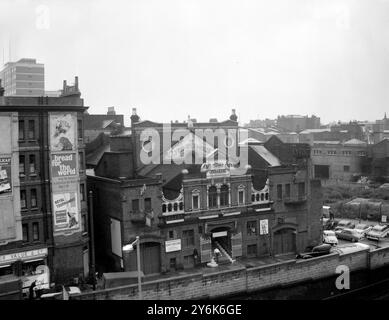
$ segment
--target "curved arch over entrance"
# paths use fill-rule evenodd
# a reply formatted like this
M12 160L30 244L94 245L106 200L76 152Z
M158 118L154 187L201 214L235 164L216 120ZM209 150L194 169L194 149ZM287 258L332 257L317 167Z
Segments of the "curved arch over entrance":
M296 229L291 227L285 227L274 232L273 235L273 254L276 255L295 253L296 251Z

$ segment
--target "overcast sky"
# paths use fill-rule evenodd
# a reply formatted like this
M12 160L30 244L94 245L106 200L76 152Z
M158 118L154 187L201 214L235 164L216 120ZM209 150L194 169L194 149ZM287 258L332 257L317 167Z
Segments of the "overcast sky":
M274 118L280 114L314 114L321 117L324 123L335 120L373 120L382 118L389 105L389 0L352 0L348 1L302 0L96 0L55 0L45 1L23 0L0 0L0 63L25 57L34 58L45 64L46 90L61 89L63 79L73 82L74 76L78 75L82 94L90 113L105 113L108 106L115 106L117 112L130 116L131 107L137 107L140 118L157 121L186 120L188 116L206 122L210 117L222 120L229 118L232 108L236 108L241 124L257 118Z

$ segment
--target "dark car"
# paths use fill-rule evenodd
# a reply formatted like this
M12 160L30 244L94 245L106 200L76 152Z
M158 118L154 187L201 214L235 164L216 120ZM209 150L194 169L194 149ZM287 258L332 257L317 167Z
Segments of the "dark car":
M331 251L332 245L330 244L322 244L317 246L316 246L309 252L299 253L301 254L296 255L296 259L307 259L320 256L329 254Z
M338 223L338 221L336 220L328 220L323 227L324 230L333 230L337 227Z
M342 220L340 221L339 221L335 229L335 232L339 232L344 229L353 229L355 228L355 224L351 221L346 220Z

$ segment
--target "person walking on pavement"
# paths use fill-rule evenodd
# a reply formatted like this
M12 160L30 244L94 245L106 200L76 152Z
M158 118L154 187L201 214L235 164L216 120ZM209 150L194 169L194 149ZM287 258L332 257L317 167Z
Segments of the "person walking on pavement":
M217 248L214 249L214 254L216 263L220 262L219 261L219 255L221 254L219 249Z

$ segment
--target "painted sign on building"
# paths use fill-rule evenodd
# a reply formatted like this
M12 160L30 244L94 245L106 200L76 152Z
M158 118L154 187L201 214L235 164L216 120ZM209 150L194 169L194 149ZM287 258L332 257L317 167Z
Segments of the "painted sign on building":
M166 252L170 252L179 251L181 250L181 239L173 239L175 240L171 240L165 241L165 244Z
M54 232L67 232L80 229L79 212L78 199L77 192L68 191L70 192L53 193L53 200Z
M51 153L51 174L52 178L66 177L71 176L76 176L77 174L77 168L76 153L63 153L57 154L53 153L52 155Z
M0 156L0 194L12 192L11 173L11 157L9 156Z
M76 146L76 122L76 113L50 113L50 147L51 151L66 151L75 150Z
M201 172L206 172L206 174L207 178L208 178L229 177L231 168L233 168L233 164L230 163L226 161L214 161L216 162L211 162L203 163L201 167Z
M0 264L7 264L12 263L18 260L22 260L22 261L34 259L42 258L46 257L48 253L48 249L46 248L41 248L43 249L39 249L27 251L13 253L2 255L0 255Z

